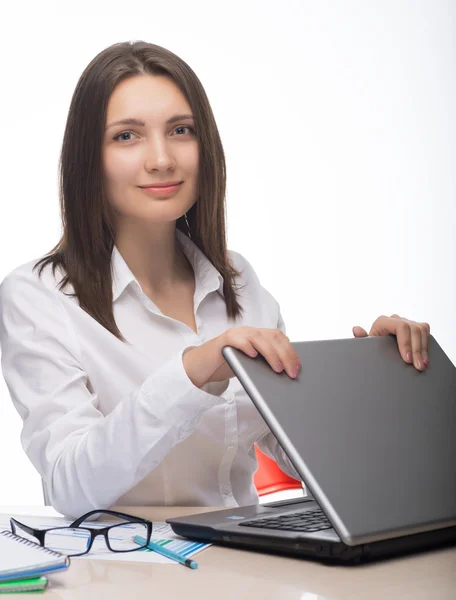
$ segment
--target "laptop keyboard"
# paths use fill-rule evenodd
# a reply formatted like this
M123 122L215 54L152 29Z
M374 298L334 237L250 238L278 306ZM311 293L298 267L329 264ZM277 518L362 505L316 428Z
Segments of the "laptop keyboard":
M332 528L331 524L321 509L314 509L303 512L302 511L293 513L265 517L257 519L240 522L239 525L243 526L295 531L308 532L312 532L324 530Z

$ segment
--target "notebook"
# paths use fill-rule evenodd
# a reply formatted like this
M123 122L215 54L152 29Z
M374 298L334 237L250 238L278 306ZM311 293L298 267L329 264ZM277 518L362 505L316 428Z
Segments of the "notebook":
M0 581L16 580L22 578L38 576L50 572L67 569L70 563L69 557L49 549L42 547L38 544L24 538L15 535L8 531L0 531Z
M36 578L25 579L6 581L0 582L0 594L5 593L33 592L44 591L47 585L48 581L46 577L43 576Z

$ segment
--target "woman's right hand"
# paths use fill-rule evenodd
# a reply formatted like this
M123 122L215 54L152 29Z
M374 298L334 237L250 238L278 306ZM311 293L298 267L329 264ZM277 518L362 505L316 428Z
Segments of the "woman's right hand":
M183 364L188 376L195 385L200 388L206 383L226 380L235 376L232 370L224 358L221 351L224 346L231 346L243 351L247 356L255 357L259 352L276 372L280 373L285 369L290 378L295 378L302 366L299 357L289 339L280 329L258 328L243 326L229 329L219 336L199 346L189 348L183 355Z

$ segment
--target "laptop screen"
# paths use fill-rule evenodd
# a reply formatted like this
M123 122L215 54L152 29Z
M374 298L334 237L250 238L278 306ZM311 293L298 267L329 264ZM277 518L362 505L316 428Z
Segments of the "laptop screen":
M429 366L422 373L402 360L395 336L388 336L302 342L293 342L303 366L297 378L292 380L285 372L276 373L261 355L251 358L238 349L226 346L222 353L309 488L346 544L363 543L456 524L456 369L432 335L429 341Z

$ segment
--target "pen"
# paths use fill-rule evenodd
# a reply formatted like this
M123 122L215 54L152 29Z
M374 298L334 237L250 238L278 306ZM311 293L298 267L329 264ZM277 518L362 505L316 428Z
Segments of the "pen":
M146 547L164 556L174 560L190 568L194 569L198 568L198 563L195 561L170 550L165 547L150 541ZM139 544L144 545L147 540L141 536L135 535L133 541Z

